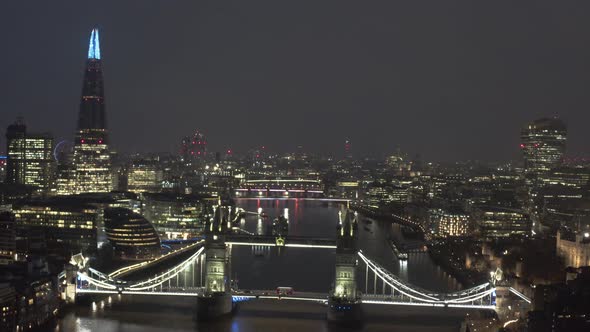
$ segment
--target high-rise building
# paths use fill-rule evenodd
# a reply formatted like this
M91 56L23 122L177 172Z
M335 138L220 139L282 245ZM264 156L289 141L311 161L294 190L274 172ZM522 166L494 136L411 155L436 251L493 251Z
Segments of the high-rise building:
M54 161L52 156L53 138L48 134L31 134L27 132L26 125L20 119L8 127L6 133L8 158L7 158L6 181L8 183L34 186L38 192L44 192L48 190L52 182L54 167Z
M207 153L207 142L204 134L198 131L197 131L191 136L187 136L182 139L181 148L180 153L183 161L188 164L194 161L202 160L206 157Z
M567 128L564 122L557 118L543 118L534 121L526 126L521 133L521 148L523 152L525 165L525 173L538 175L547 173L551 169L560 165L566 148Z
M345 158L352 158L352 153L351 149L352 147L351 142L348 138L347 140L346 138L344 146L344 150Z
M91 34L84 76L77 129L74 145L74 165L75 171L74 180L75 184L73 189L74 193L97 192L110 192L112 187L111 172L111 159L109 151L109 139L107 130L104 91L104 87L98 29L93 29Z

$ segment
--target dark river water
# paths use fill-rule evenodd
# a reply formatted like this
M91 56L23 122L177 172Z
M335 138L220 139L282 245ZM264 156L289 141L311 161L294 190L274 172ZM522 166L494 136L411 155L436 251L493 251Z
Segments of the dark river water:
M341 329L327 326L325 319L326 307L314 303L290 301L251 301L241 303L239 311L233 316L224 321L205 325L197 323L194 317L194 299L187 298L114 296L110 298L98 299L96 303L79 305L59 322L56 331L71 331L75 332L98 331L142 332L155 331L226 331L239 332L262 331L330 331ZM232 246L231 275L242 289L273 289L279 286L291 286L297 291L321 292L328 293L334 277L335 249L297 248L255 248L243 246ZM410 254L409 261L401 262L396 259L387 243L387 238L394 237L404 241L399 226L375 221L368 221L359 215L359 245L365 254L405 280L422 288L437 291L450 291L460 289L460 284L434 264L426 253ZM264 233L273 218L284 213L285 208L289 208L289 235L335 238L340 203L321 202L298 199L283 200L273 199L238 199L236 204L248 211L256 211L260 206L270 217L262 220L255 215L249 216L242 221L242 228L254 233ZM361 331L458 331L464 311L439 308L386 306L366 305L366 321ZM365 281L365 266L358 266L358 288L362 292L373 292L373 279L372 275ZM192 278L200 279L199 274L188 271ZM376 291L380 293L382 289L379 283Z

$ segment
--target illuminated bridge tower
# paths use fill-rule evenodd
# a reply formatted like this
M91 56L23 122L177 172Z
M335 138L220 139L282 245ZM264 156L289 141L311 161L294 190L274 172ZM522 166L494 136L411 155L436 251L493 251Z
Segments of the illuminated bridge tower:
M334 286L329 295L329 304L327 317L328 321L337 322L360 322L362 318L360 295L357 291L356 278L357 254L358 248L357 246L358 226L356 213L348 209L339 212L339 218L336 255Z
M205 236L205 291L203 295L198 298L197 315L197 319L202 320L210 320L230 313L233 309L230 281L229 280L230 272L229 270L230 266L229 262L230 254L225 242L225 236L231 228L231 208L226 206L222 206L221 203L215 208L214 217L209 220L206 225Z
M111 192L111 161L109 151L109 140L107 132L102 64L98 29L93 29L91 34L84 76L77 128L74 147L74 158L75 172L73 188L70 190L74 193L95 192Z

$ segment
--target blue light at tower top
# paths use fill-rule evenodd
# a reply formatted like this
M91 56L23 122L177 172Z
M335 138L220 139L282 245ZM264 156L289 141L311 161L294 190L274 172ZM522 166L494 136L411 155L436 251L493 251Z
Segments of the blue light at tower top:
M101 59L100 51L99 38L99 33L98 29L93 29L91 35L89 44L88 55L88 59Z

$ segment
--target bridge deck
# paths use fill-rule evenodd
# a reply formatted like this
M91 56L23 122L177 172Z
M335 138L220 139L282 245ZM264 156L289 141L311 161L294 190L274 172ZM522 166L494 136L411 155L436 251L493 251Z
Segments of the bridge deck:
M291 295L278 295L275 290L241 290L232 292L232 295L236 301L241 301L253 299L262 299L281 300L304 301L316 302L326 304L328 299L328 293L305 292L296 292ZM364 294L361 299L362 304L385 305L416 306L461 308L489 310L495 310L497 306L489 304L450 304L412 302L399 296L367 294ZM204 295L203 288L199 287L191 288L178 288L174 287L170 289L166 288L156 291L122 291L126 295L170 296L197 297ZM114 290L104 290L78 289L79 294L119 294Z
M284 247L318 248L335 249L336 247L336 239L323 238L301 237L288 236L284 238ZM277 241L275 236L266 236L254 235L256 236L234 234L226 237L226 244L252 246L277 246Z

